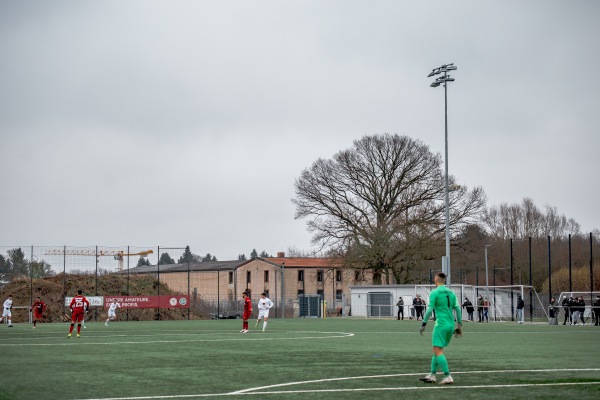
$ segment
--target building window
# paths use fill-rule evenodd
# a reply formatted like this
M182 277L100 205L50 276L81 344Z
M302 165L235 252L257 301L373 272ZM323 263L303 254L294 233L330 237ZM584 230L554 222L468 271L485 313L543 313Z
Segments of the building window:
M355 271L355 281L362 281L363 279L362 271Z
M322 298L324 298L324 291L322 289L318 289L320 290L317 290L317 295L318 295Z
M231 270L228 275L229 275L229 284L233 284L233 280L234 274Z
M247 279L246 277L247 284L251 283L251 271L247 271Z
M373 275L373 284L376 285L380 285L382 284L381 273L378 272L374 272Z
M264 272L264 282L267 283L269 282L269 272L270 271L266 270Z
M298 290L298 296L303 295L304 295L304 290Z
M266 295L267 299L269 296L269 290L268 289L264 291Z
M298 281L300 282L304 282L304 270L299 270L298 273Z
M336 282L342 282L342 271L340 270L336 270Z
M322 270L318 270L317 273L317 282L323 282L323 272Z
M343 291L341 290L337 290L336 293L336 299L337 301L341 301L343 296Z

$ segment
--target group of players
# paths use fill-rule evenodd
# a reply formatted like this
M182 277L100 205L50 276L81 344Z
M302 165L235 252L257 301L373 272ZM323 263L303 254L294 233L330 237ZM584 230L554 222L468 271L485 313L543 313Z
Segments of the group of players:
M69 333L67 338L71 338L76 323L77 325L77 337L80 337L82 325L85 329L84 320L84 316L89 310L90 304L87 298L83 294L82 290L78 290L77 296L73 297L70 303L69 307L71 311L71 321ZM33 329L35 329L38 322L41 322L43 318L43 313L48 306L40 299L39 295L29 309L33 314ZM1 322L6 321L7 327L13 327L12 322L12 295L9 295L3 304L3 310ZM108 322L116 319L116 309L121 306L115 299L109 306L105 325L108 326Z

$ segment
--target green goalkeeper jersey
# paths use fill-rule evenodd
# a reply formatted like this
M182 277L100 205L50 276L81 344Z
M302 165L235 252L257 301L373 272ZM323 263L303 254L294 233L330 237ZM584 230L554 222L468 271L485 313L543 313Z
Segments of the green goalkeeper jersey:
M454 326L455 322L453 311L454 309L456 312L456 320L460 322L462 319L461 308L454 293L444 285L441 285L432 291L429 297L429 302L425 316L423 318L424 324L428 321L431 314L435 309L435 326Z

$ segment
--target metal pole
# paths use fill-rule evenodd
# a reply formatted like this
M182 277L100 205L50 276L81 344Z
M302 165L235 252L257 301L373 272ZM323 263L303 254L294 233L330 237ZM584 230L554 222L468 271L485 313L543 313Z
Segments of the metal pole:
M591 231L589 235L590 253L589 265L590 271L590 304L592 304L593 300L593 291L594 287L593 276L593 235Z
M34 247L32 244L31 249L31 253L29 266L30 278L30 303L28 304L33 304L33 260L34 262L33 257ZM43 273L42 276L43 278Z
M529 281L530 291L529 289L530 294L529 298L530 310L530 321L533 321L533 303L532 282L532 238L530 237L529 236L528 240L529 272Z
M65 296L66 298L67 293L66 284L66 246L63 246L63 301ZM66 311L66 307L64 304L64 300L63 302L63 311Z
M549 300L552 296L552 285L551 281L552 277L552 273L551 252L551 237L549 236L547 237L548 249L548 266L549 294Z
M571 234L569 234L568 237L568 250L569 256L568 260L569 268L569 290L571 293L572 289L572 247Z
M285 306L284 287L284 278L285 262L282 262L281 267L281 296L282 314L282 318L285 318Z
M157 265L157 296L160 296L160 246L158 246L157 249L157 254L158 258ZM157 311L158 318L156 319L160 320L160 308L158 308Z
M445 102L445 212L446 224L445 228L446 252L446 270L447 279L446 277L447 286L450 287L451 285L451 273L450 250L450 236L449 225L450 221L449 214L449 198L448 155L448 128L447 105L447 82L448 81L444 82ZM444 72L444 77L446 77L448 73Z
M188 272L187 280L188 286L188 299L190 296L190 263L188 260L187 264ZM188 320L190 320L190 312L191 310L189 302L188 303Z
M98 246L96 246L95 257L95 264L96 268L95 277L95 294L97 297L98 293L98 260L99 262L98 253ZM94 320L97 321L97 307L95 307L94 310Z
M511 297L511 321L514 321L514 300L513 302L514 297L513 288L512 289L513 281L513 266L514 262L513 253L513 239L510 239L510 276L511 294L510 299Z
M485 268L486 274L485 272L486 280L486 296L489 303L490 298L489 294L489 290L488 271L488 249L489 245L485 245L484 247L485 251ZM495 273L494 275L494 287L495 285ZM494 299L494 308L495 306L495 297Z
M130 246L128 246L127 249L127 255L128 253L127 260L127 290L126 292L128 297L130 293L130 260L129 256L130 252ZM127 308L126 311L126 319L128 322L129 318L129 308Z

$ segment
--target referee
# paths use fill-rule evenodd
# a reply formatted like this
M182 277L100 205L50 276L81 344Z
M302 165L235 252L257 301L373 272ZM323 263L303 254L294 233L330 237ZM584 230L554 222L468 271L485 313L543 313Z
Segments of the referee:
M445 347L449 344L453 334L459 337L462 335L462 317L461 308L454 293L445 286L446 276L444 273L438 273L435 277L436 288L430 294L428 307L422 322L419 334L423 335L427 322L433 311L435 311L436 318L432 336L433 355L431 362L431 373L420 380L426 383L436 383L436 373L439 366L444 374L444 379L439 383L446 385L453 384L453 379L450 374L448 363L443 353ZM455 321L453 310L457 313Z

